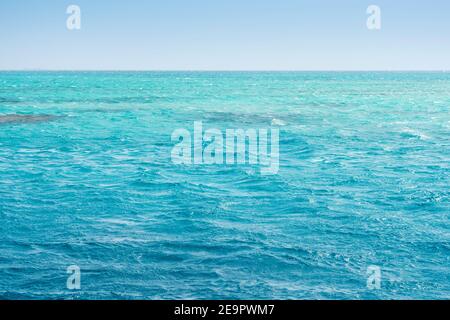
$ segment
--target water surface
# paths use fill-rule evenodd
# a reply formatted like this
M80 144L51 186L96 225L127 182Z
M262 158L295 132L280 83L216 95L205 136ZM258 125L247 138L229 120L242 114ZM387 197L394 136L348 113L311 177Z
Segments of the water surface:
M8 299L138 299L200 298L217 299L352 299L449 298L450 286L449 166L450 160L450 73L285 73L103 72L0 72L0 297ZM253 166L178 166L171 162L171 133L178 128L193 130L193 121L203 121L205 128L270 128L273 124L280 129L280 169L277 175L263 176ZM66 268L71 265L81 266L81 290L73 292L66 288ZM366 269L373 264L382 270L381 290L368 290Z

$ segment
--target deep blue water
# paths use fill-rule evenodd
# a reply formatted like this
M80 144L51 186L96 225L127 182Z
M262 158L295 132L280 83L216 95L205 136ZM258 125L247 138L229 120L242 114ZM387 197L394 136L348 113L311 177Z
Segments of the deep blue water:
M450 192L450 73L185 73L156 72L126 73L2 72L0 78L0 298L7 299L167 299L171 298L246 299L351 299L450 298ZM170 159L174 144L170 135L179 127L193 132L194 121L202 121L204 128L279 128L280 169L276 175L262 175L256 165L177 165ZM81 290L70 291L66 286L67 269L72 264L81 268ZM367 286L367 266L378 266L381 271L381 289L371 290Z

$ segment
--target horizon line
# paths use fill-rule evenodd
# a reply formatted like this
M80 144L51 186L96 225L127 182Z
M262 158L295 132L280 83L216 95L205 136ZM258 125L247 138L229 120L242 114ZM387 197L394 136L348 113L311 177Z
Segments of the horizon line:
M450 71L446 69L333 69L268 69L194 69L33 69L0 69L0 72L440 72L445 73Z

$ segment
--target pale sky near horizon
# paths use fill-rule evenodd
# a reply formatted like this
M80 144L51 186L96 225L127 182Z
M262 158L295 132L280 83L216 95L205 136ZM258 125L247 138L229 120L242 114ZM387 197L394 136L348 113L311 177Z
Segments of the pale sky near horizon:
M369 0L172 0L0 0L0 70L42 69L47 70L450 70L450 0ZM71 3L81 7L81 30L70 31L66 28L67 8ZM366 29L367 7L372 4L381 7L381 30L373 31Z

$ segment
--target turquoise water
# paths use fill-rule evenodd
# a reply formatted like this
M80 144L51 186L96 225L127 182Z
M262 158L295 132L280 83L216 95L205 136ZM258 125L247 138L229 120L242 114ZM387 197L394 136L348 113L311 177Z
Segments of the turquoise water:
M138 299L200 298L219 299L349 299L450 298L450 204L449 200L450 146L450 73L157 73L100 73L2 72L0 81L0 299ZM180 127L192 131L194 121L202 121L205 128L280 128L280 166L278 174L262 176L257 167L248 165L175 165L171 160L171 133ZM81 290L66 289L67 269L72 264L81 268ZM381 289L368 290L366 268L373 265L381 268Z

